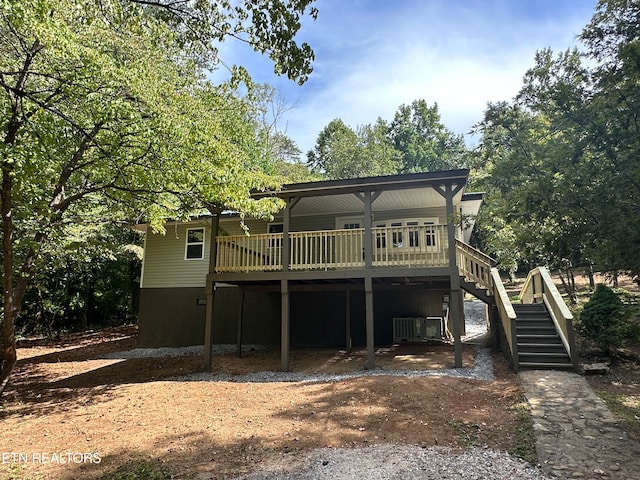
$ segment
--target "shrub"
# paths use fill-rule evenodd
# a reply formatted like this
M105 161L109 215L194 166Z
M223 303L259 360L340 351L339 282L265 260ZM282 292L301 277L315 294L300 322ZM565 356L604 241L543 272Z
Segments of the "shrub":
M627 320L626 309L622 302L614 291L604 285L599 284L590 299L585 305L580 315L580 332L599 347L608 356L612 347L617 347L622 345L627 336L636 336L637 332Z

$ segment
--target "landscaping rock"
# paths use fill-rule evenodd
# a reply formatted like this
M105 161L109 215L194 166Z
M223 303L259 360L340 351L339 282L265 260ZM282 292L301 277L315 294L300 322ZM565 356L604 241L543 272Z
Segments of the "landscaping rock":
M605 363L593 363L589 364L582 364L582 371L584 375L605 375L609 373L610 369L609 364Z

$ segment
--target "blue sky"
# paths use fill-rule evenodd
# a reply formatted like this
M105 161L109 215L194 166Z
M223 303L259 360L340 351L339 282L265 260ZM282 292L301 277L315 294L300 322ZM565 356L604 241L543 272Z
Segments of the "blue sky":
M481 120L487 103L513 98L521 86L523 74L533 65L535 52L548 46L557 52L579 45L576 37L593 16L596 0L315 0L320 15L316 21L305 21L297 38L310 44L315 52L314 72L303 86L275 75L269 59L229 41L221 47L221 55L226 62L244 65L257 83L269 83L278 88L288 103L296 106L284 114L278 125L298 144L304 154L312 148L320 131L334 118L340 118L352 127L374 122L378 116L390 121L399 105L423 98L430 105L437 102L443 123L454 132L467 135L473 124ZM467 136L467 142L472 145L475 140Z

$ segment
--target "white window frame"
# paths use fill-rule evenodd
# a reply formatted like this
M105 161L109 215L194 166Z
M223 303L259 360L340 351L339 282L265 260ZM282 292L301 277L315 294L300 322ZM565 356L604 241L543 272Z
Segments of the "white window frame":
M267 224L266 234L274 234L283 233L283 222L272 222ZM273 250L282 248L282 239L269 239L268 243L268 247ZM281 226L281 232L270 232L272 226Z
M388 248L398 252L403 250L418 249L423 252L437 250L439 247L437 239L430 245L421 242L417 246L411 246L409 238L403 238L399 245L393 243L393 238L386 238L386 234L378 233L373 248L382 249ZM374 227L381 228L392 228L393 224L401 224L393 226L396 228L405 228L413 226L439 226L439 217L424 217L422 218L409 218L382 220L374 222ZM409 223L417 223L417 225L409 225ZM387 247L387 241L392 242Z
M195 227L186 229L185 246L185 251L184 258L186 261L199 260L203 260L205 257L206 230L204 227L203 227ZM200 257L189 257L188 254L190 246L196 246L199 245L202 247ZM202 231L202 241L194 242L189 242L190 231Z
M358 224L361 226L358 228L363 228L364 224L364 216L347 216L343 217L336 217L336 230L344 230L344 224Z

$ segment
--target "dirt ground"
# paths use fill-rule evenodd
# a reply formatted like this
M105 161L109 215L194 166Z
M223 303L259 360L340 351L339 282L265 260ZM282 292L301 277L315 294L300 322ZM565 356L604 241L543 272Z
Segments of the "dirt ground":
M462 448L475 444L505 451L514 445L521 430L522 395L515 376L499 356L494 356L494 381L486 381L440 377L409 378L381 376L317 383L256 383L187 381L181 377L201 370L202 356L131 359L97 359L102 354L135 348L135 327L122 327L100 332L70 335L54 340L22 340L18 349L19 361L11 382L0 403L0 479L100 479L164 478L173 473L178 478L223 478L250 472L319 447L350 447L386 443ZM640 363L633 347L616 358L610 374L588 377L592 387L630 406L631 420L640 418ZM451 345L424 345L379 349L376 353L376 365L381 369L435 369L451 367L454 358ZM301 350L292 352L291 367L295 372L336 373L363 370L366 356L365 351ZM216 371L235 375L279 368L279 350L249 352L241 358L231 355L215 356ZM464 346L464 364L473 364L474 346Z
M221 478L245 473L319 447L351 447L383 443L461 447L479 445L506 451L511 445L520 422L515 406L523 400L515 377L499 356L494 358L495 381L432 377L413 378L380 376L319 383L254 383L189 381L175 377L200 371L202 356L104 360L95 359L102 354L135 347L135 327L125 327L102 332L66 336L58 341L21 341L18 364L0 410L0 451L3 455L0 477L42 479L140 478L122 474L154 464L183 478ZM376 366L385 369L432 369L452 367L453 359L452 345L423 345L381 349L376 352ZM366 356L364 350L350 354L334 350L292 351L291 368L298 372L344 372L362 370ZM234 354L215 357L217 371L235 374L278 369L280 351L255 351L238 358ZM471 366L476 348L464 346L464 365Z

